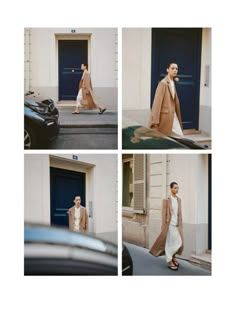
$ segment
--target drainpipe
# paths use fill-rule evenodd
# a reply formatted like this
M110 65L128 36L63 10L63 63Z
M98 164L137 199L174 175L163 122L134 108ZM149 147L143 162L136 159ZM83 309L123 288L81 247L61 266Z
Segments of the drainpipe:
M163 182L162 197L164 199L166 198L166 194L167 180L167 165L168 155L163 154L162 159L162 168Z
M25 70L25 92L30 90L30 82L31 64L31 32L30 28L25 28Z

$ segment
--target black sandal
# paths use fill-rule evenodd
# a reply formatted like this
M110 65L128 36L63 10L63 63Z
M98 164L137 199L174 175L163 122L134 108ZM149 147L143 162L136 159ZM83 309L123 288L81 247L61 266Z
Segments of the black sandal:
M103 114L106 110L106 108L105 108L99 112L99 114Z
M174 271L177 271L178 270L177 266L170 266L168 263L168 268Z
M72 112L72 114L80 114L80 112Z
M172 261L176 267L179 267L179 263L178 262L176 259L172 259Z

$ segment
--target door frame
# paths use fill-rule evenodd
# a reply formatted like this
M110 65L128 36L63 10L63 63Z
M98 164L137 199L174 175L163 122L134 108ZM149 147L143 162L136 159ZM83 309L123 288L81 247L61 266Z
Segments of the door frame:
M210 154L208 154L208 250L211 250L212 248L212 155Z
M88 42L88 65L90 74L92 72L91 55L91 39L92 33L80 34L66 34L56 33L54 34L55 38L55 57L56 55L55 62L55 79L57 91L56 93L57 97L57 102L59 99L59 41L62 40L76 40L74 41L83 40L87 40Z
M160 53L160 51L158 48L157 41L157 37L155 33L155 31L161 30L165 31L178 30L187 30L191 31L194 30L198 30L197 38L196 43L197 47L197 51L196 52L199 57L199 66L196 70L197 83L198 83L196 87L196 101L198 105L196 107L194 123L194 127L193 128L197 130L199 129L199 124L200 102L200 96L201 74L201 70L202 48L202 32L203 28L187 28L181 27L183 28L152 28L151 31L151 78L150 109L151 109L157 85L159 82L154 81L156 70L158 67L158 61ZM178 76L181 78L181 75Z

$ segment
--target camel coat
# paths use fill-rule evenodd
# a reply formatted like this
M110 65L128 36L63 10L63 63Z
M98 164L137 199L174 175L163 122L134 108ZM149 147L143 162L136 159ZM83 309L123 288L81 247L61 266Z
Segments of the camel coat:
M87 232L88 230L88 218L87 209L81 206L80 207L80 232ZM73 207L69 209L67 213L68 213L69 219L69 229L73 231L74 225L75 216L74 218L75 213L75 207Z
M171 197L167 197L169 198L163 200L162 209L162 223L161 232L154 243L149 252L153 255L156 256L160 256L165 254L165 246L167 234L171 220L171 208L172 206ZM182 245L181 247L176 254L181 255L183 251L183 231L182 218L181 199L177 197L178 205L178 227L182 241Z
M183 129L179 101L177 93L175 88L175 95L173 100L171 90L170 81L167 75L163 80L161 80L157 87L152 107L149 124L149 128L153 128L167 136L171 136L173 124L174 116L175 111L180 123L181 128ZM159 126L153 126L157 124Z
M92 110L95 109L97 109L98 105L95 103L93 95L93 89L92 85L91 78L90 74L86 71L80 81L79 86L79 91L81 87L82 89L82 99L81 104L82 104L84 108Z

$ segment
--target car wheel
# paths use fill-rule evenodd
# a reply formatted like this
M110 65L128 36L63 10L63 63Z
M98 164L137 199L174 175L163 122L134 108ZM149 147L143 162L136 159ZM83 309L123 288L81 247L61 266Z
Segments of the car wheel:
M24 149L31 149L35 148L36 144L36 137L34 133L31 128L27 127L24 130Z

